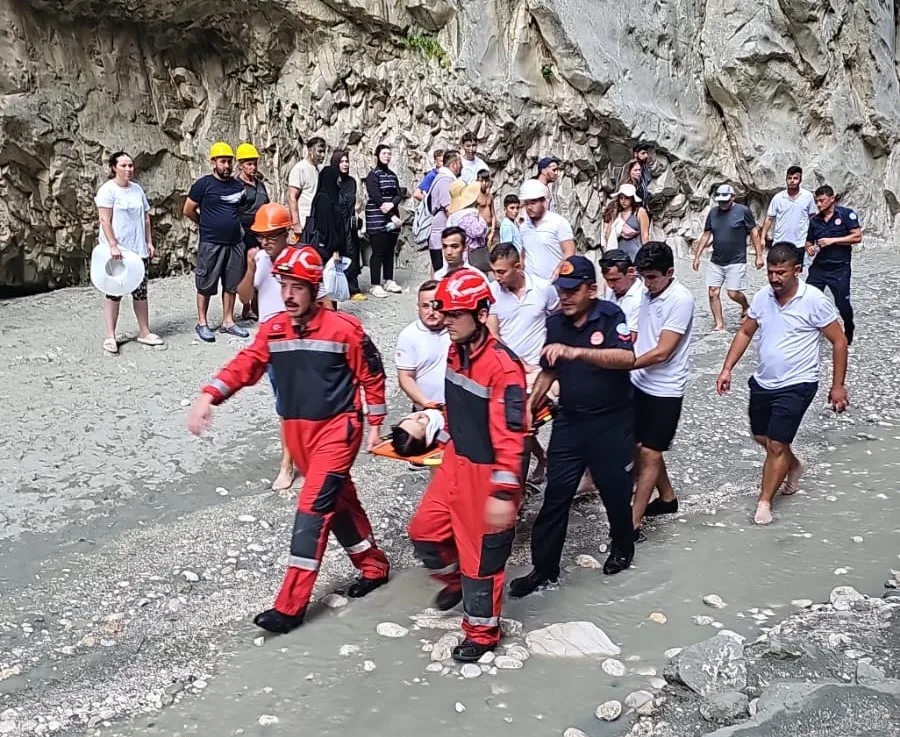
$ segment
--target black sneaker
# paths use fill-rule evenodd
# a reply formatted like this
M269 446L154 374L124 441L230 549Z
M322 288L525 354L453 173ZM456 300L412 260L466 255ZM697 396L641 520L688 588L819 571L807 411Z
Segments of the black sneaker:
M361 578L349 587L347 591L347 596L351 598L361 598L388 582L390 577L386 576L378 579Z
M446 586L437 593L434 602L435 607L441 611L447 611L457 606L462 599L462 592L460 587Z
M670 501L665 501L660 498L656 498L648 504L644 516L650 517L674 513L678 511L678 498Z
M613 549L604 564L603 569L604 574L609 575L614 575L630 567L634 556L634 551L627 553L620 550Z
M478 643L466 638L462 643L454 648L452 652L452 657L455 661L463 663L468 663L477 662L486 652L495 650L496 644L487 645Z
M302 625L305 613L305 609L293 616L285 614L273 608L265 611L257 615L253 620L255 625L269 632L277 634L286 634Z
M549 577L541 573L534 568L530 573L525 576L514 579L510 584L509 588L510 596L514 598L522 598L549 584L554 584L558 583L558 576Z
M639 544L645 542L647 539L641 527L634 530L634 543Z

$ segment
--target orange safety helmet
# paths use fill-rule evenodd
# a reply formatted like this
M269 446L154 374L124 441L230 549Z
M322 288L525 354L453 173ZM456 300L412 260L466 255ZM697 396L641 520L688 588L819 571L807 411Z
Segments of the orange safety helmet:
M323 261L317 251L311 246L296 247L288 246L277 256L272 269L273 274L305 281L316 287L320 284L323 278Z
M434 309L443 312L459 310L477 310L484 306L492 304L495 300L487 282L481 274L465 266L444 278L438 284L433 302Z
M261 206L256 213L251 229L252 232L262 234L291 228L294 224L290 212L287 207L277 203L268 203Z

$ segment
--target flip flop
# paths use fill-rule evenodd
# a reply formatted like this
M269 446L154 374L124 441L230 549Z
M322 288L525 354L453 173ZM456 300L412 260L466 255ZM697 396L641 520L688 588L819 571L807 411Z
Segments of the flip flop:
M135 339L139 343L150 346L159 346L164 344L164 341L157 335L153 333L149 333L149 334L143 337L139 336Z
M114 339L106 338L102 344L103 350L111 354L117 354L119 349L118 348L118 342Z

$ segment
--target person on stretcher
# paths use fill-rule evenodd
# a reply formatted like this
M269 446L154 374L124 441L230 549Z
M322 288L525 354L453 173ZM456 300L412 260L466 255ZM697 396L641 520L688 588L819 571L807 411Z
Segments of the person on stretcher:
M407 457L419 457L437 448L440 441L441 432L444 428L445 421L442 411L435 409L427 409L414 412L406 416L391 428L391 444L394 451L398 456ZM447 439L446 434L443 439Z

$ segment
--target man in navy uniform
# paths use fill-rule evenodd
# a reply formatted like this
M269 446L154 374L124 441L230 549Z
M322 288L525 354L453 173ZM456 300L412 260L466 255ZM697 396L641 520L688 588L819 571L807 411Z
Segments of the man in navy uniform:
M577 255L564 259L554 284L559 289L561 310L547 318L547 336L540 362L542 371L535 382L531 397L532 412L537 410L554 380L559 382L559 408L554 418L548 452L547 484L543 505L534 524L531 541L533 572L510 583L510 596L523 597L558 578L571 505L584 470L589 469L599 490L609 521L612 546L603 569L609 576L630 567L635 549L630 506L633 483L634 451L632 389L628 374L635 361L631 332L622 309L612 302L597 299L596 271L592 261Z
M807 254L814 259L809 267L806 283L823 291L827 285L834 297L835 305L842 320L848 345L852 344L855 327L853 311L850 298L852 246L862 241L861 226L857 215L852 209L836 205L836 197L832 186L824 185L815 190L815 199L819 213L810 219L806 245Z

